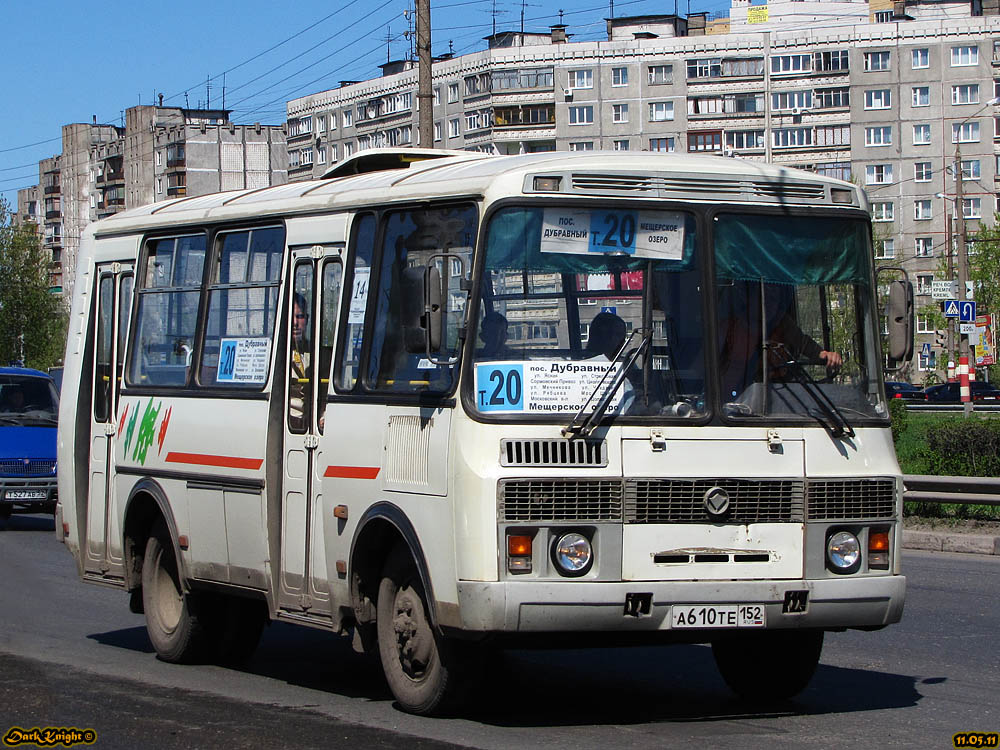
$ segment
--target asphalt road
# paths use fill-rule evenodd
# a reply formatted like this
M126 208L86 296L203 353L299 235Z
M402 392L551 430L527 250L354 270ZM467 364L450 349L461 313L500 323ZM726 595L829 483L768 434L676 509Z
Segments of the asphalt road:
M472 707L462 719L422 719L397 711L374 663L353 653L345 640L321 632L279 624L269 627L253 660L244 670L164 664L154 657L140 615L129 614L124 593L78 582L71 558L53 536L51 518L32 516L11 518L0 537L0 734L12 727L58 726L96 729L98 748L388 747L567 748L628 746L632 749L696 746L729 748L914 746L948 748L955 731L1000 731L1000 652L995 645L1000 626L1000 557L917 552L907 553L908 596L903 623L875 633L828 634L820 668L810 687L795 700L764 711L733 698L716 672L709 649L703 646L507 653L498 672L483 676Z

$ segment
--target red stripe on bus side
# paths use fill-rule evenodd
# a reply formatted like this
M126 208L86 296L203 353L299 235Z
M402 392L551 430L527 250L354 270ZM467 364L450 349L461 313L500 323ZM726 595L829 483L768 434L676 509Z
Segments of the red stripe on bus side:
M363 467L341 466L328 466L325 471L324 477L359 479L375 479L378 475L380 471L380 467Z
M246 458L214 455L177 452L168 452L165 461L170 462L203 466L255 470L261 468L264 459Z

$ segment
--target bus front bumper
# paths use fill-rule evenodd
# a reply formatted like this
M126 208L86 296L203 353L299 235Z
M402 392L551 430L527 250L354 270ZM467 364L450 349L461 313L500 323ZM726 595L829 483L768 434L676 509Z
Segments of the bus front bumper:
M458 585L460 622L441 622L466 631L520 633L617 631L622 632L664 631L673 629L671 609L692 606L761 605L766 612L766 629L817 628L824 629L875 628L898 622L902 614L906 581L903 575L883 575L804 580L645 582L610 582L516 581L484 582L460 581Z

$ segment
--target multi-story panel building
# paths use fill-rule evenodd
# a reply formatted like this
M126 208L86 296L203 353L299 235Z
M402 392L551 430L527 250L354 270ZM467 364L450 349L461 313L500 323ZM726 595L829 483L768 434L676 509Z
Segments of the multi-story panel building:
M79 241L86 224L125 209L177 197L202 195L227 190L262 187L287 182L287 156L285 126L237 125L229 121L228 110L192 109L142 105L126 110L124 127L99 124L71 124L63 127L62 154L39 163L39 184L43 211L39 215L43 245L51 254L50 283L53 291L71 296ZM22 202L32 200L28 191L19 191L19 212Z
M704 33L714 25L669 16L616 19L605 42L567 42L566 27L553 27L551 34L497 34L484 51L436 61L433 66L434 146L505 153L594 149L706 152L785 164L863 183L878 208L876 253L928 281L936 273L947 243L945 217L954 212L956 146L959 150L969 234L994 214L1000 145L1000 109L994 110L993 97L1000 94L1000 9L985 0L910 0L892 5L893 22L872 22L867 1L822 2L771 1L766 19L746 2L734 0L727 34ZM333 164L365 148L417 143L416 70L410 65L385 66L385 75L288 102L290 180L321 176ZM914 359L912 377L933 363ZM917 307L932 304L927 283L925 295L918 297ZM934 332L925 332L917 342L932 341Z

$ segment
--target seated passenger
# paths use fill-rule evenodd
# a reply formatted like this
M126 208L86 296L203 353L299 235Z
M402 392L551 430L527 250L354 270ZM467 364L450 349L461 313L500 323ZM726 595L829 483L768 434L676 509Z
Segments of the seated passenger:
M627 327L624 321L614 313L601 312L594 317L590 325L588 339L585 348L589 359L613 362L626 342ZM622 398L620 407L616 411L620 413L626 413L633 403L635 396L635 387L641 380L641 375L634 366L626 372L626 376L621 388Z
M508 321L500 312L492 311L484 316L481 325L480 338L483 343L480 356L485 359L502 359L509 358L512 353L506 345L508 330Z
M0 404L0 411L12 413L18 413L24 410L25 399L23 391L20 386L11 386L4 389L2 404Z

